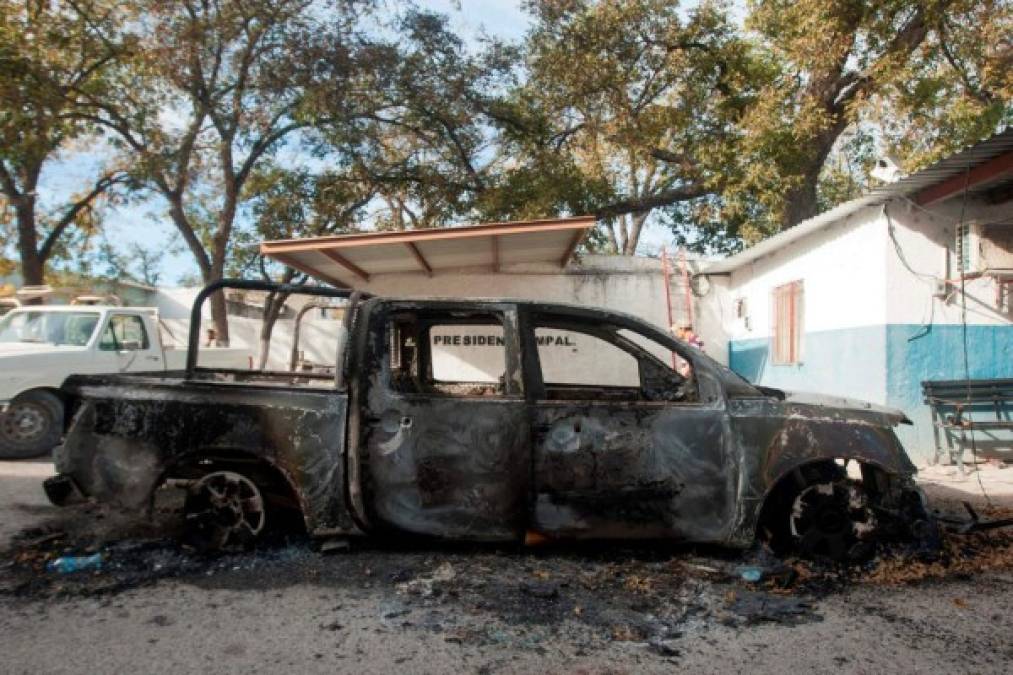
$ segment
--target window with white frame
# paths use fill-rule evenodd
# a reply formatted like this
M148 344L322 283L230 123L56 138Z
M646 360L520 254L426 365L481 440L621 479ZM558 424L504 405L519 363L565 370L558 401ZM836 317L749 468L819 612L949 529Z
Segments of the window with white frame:
M772 337L771 356L773 364L782 365L801 364L802 337L804 313L804 294L803 283L800 279L774 288L772 294Z

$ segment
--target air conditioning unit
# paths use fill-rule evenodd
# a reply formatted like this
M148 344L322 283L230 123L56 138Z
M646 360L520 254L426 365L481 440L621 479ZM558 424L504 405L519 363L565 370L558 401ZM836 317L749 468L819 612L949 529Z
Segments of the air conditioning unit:
M1013 224L993 224L973 221L959 225L957 229L955 245L957 268L961 274L986 274L1004 277L1013 276Z

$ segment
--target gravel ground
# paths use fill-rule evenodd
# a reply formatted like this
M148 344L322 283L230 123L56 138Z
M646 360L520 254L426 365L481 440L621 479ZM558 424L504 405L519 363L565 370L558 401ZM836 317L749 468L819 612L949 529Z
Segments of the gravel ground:
M203 558L184 552L168 538L164 523L139 523L95 509L58 510L47 505L38 486L48 464L0 463L0 601L0 671L16 673L112 672L275 672L283 669L307 672L555 672L594 673L661 672L683 667L698 672L785 672L788 668L849 673L910 672L1010 672L1013 659L1013 567L1008 562L1013 540L1004 533L958 540L965 564L932 568L902 557L874 569L848 572L778 564L753 554L640 545L531 549L364 543L346 552L322 556L301 540L283 541L255 553ZM941 470L927 476L933 503L952 511L978 484ZM46 560L64 551L85 552L101 550L107 560L102 571L61 576L44 570ZM1013 508L1012 470L992 472L986 482L995 506ZM751 563L773 571L772 580L748 585L737 573ZM918 581L889 584L908 573Z

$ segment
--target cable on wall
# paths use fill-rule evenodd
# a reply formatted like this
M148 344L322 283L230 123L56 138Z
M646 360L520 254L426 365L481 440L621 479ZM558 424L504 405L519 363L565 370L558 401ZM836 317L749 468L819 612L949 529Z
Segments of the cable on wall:
M963 266L963 257L959 257L958 261L960 273L961 316L963 361L965 378L967 385L967 400L970 401L971 395L967 315L966 284L966 275ZM984 487L981 476L981 472L977 464L977 450L973 426L970 432L972 458L978 484L988 506L992 506L991 500ZM958 224L958 232L964 223L969 187L970 167L968 166L965 172L965 176L960 213Z

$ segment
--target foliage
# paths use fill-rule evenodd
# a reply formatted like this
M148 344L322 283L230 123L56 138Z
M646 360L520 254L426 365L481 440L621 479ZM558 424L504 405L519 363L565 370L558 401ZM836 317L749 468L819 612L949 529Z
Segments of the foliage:
M1009 59L1010 11L991 12L1000 4L987 0L884 0L752 0L746 26L758 36L758 51L773 73L741 123L742 134L732 179L722 194L723 209L729 222L742 222L741 230L727 232L750 243L816 214L822 208L858 193L874 155L892 150L912 169L993 133L1010 108L1009 70L996 62ZM989 92L986 101L977 100L974 90Z
M46 262L59 251L70 228L92 234L98 225L100 199L126 178L113 167L101 168L92 184L82 186L62 203L43 209L37 190L43 169L76 141L94 136L95 128L77 111L83 97L98 98L110 96L108 71L126 46L118 41L116 27L125 16L116 3L99 0L82 0L78 3L1 1L0 6L0 221L13 230L25 284L42 284ZM88 11L88 18L83 17L78 8Z
M99 111L92 121L115 134L117 144L132 165L135 177L166 200L171 218L195 260L205 283L221 278L227 262L237 213L248 193L247 184L256 169L302 131L325 122L310 115L313 92L322 87L347 90L346 74L350 58L344 14L345 2L326 6L307 0L262 1L230 0L212 3L195 0L167 3L150 0L135 0L145 19L131 26L137 48L115 73L121 96L86 98ZM224 299L219 293L212 298L212 313L220 340L229 341Z
M705 1L685 12L669 0L576 0L568 2L546 1L530 3L537 22L526 44L528 78L519 98L536 111L545 127L541 141L580 175L573 185L584 193L571 199L603 218L610 250L633 255L646 220L655 209L702 198L721 190L736 122L754 98L755 67L747 44L737 34L723 5Z
M360 180L330 171L315 174L304 168L290 169L272 163L259 168L251 178L249 188L251 196L246 206L248 225L237 230L234 250L228 270L229 276L273 279L288 283L297 277L296 271L290 268L278 269L279 265L271 263L260 255L256 245L259 241L310 237L351 232L357 229L374 194L367 184Z
M877 102L875 118L883 130L888 149L903 160L907 170L915 170L978 141L1000 128L1013 124L1013 4L1000 0L955 0L938 16L920 56Z
M298 275L259 258L257 240L338 233L362 228L397 229L444 226L464 220L487 221L592 213L601 219L589 249L636 254L645 228L662 222L679 244L708 253L730 253L862 192L874 159L889 151L911 171L1013 122L1013 6L1003 0L749 0L744 27L724 0L704 0L683 6L666 0L527 0L532 29L515 45L488 38L468 43L453 31L446 17L403 2L394 7L368 0L148 0L27 3L0 1L0 231L16 245L27 279L38 284L48 260L51 270L107 265L109 272L157 282L160 256L151 250L114 250L101 236L102 205L130 195L158 195L206 283L228 273L293 281ZM44 210L35 196L42 170L56 159L95 156L95 145L110 141L117 155L69 201ZM219 335L227 339L223 301L213 307Z

